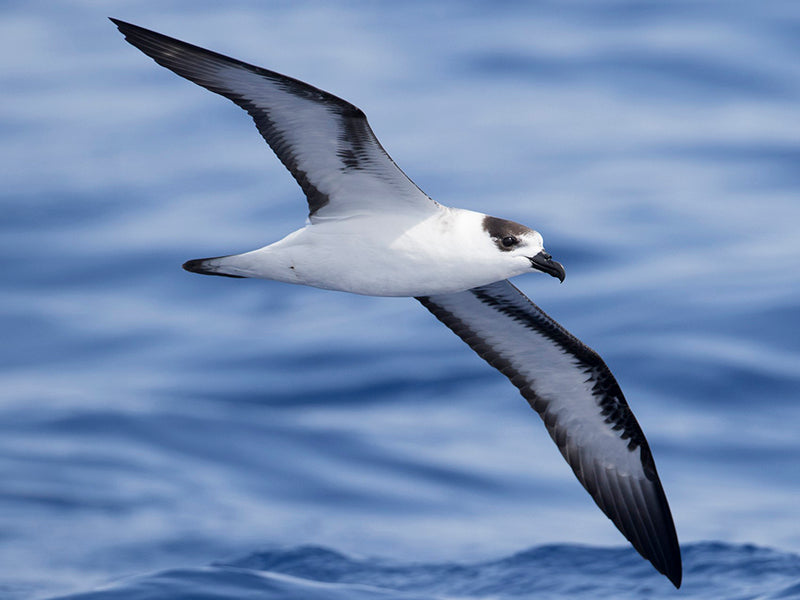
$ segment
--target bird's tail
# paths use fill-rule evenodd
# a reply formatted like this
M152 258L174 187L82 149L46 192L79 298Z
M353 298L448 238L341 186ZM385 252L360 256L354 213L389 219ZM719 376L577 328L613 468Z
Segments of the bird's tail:
M190 272L208 275L222 276L236 278L243 278L247 277L237 267L235 261L229 260L239 255L226 256L189 260L182 265L183 269Z

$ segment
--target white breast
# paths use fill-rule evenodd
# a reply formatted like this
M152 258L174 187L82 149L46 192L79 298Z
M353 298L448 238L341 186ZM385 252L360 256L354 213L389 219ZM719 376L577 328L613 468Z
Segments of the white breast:
M481 226L483 214L443 207L436 214L420 220L394 214L374 215L322 222L308 226L267 247L228 259L227 271L235 263L236 273L244 276L265 278L366 295L387 296L421 296L456 292L504 279L530 270L530 265L525 259L511 260L499 252Z

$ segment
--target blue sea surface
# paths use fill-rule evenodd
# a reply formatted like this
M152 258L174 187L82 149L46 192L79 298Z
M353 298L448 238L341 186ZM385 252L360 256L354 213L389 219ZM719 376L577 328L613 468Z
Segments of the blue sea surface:
M523 2L124 2L10 0L0 4L0 340L0 599L377 598L800 598L800 6L795 2L661 2L606 0ZM106 17L114 16L310 82L361 106L388 152L422 189L441 202L527 223L542 233L549 251L568 269L566 282L531 275L514 280L537 304L602 355L616 375L651 445L684 549L684 586L677 591L629 546L576 481L536 416L514 388L412 299L370 298L264 281L201 277L179 269L186 259L245 251L270 243L302 225L307 209L301 192L238 107L164 70L125 42Z

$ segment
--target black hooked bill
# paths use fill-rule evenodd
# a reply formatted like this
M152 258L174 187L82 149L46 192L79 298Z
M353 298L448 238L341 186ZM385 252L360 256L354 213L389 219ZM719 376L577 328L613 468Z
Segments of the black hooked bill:
M562 283L565 278L565 270L562 264L556 261L552 260L552 256L543 250L533 257L529 258L533 268L539 270L559 279Z

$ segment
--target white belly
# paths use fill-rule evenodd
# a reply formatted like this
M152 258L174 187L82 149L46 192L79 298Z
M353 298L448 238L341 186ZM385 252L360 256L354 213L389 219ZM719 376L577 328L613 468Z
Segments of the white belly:
M366 295L385 296L422 296L457 292L510 277L530 270L530 262L501 261L487 239L485 248L473 236L460 236L458 229L446 228L441 217L415 222L403 222L401 218L384 218L379 221L372 217L363 217L308 226L271 245L245 254L220 259L219 268L226 273L270 279Z

